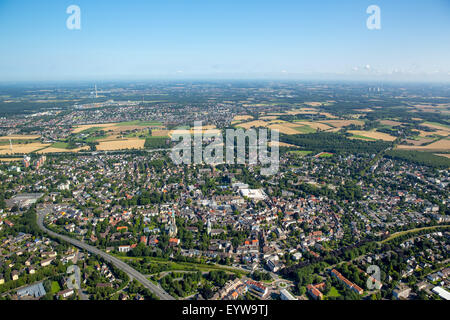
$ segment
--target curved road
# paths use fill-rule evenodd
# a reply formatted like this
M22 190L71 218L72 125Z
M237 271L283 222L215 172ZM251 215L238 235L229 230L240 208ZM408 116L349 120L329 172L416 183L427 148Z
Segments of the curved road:
M142 274L121 260L115 257L110 255L99 249L95 247L67 236L61 235L54 232L46 228L43 223L45 213L37 213L37 223L39 227L45 232L49 234L54 237L58 238L71 244L101 257L126 273L127 273L130 279L135 279L141 283L144 287L148 289L158 297L162 300L175 300L175 298L171 296L161 288L154 284L150 281Z

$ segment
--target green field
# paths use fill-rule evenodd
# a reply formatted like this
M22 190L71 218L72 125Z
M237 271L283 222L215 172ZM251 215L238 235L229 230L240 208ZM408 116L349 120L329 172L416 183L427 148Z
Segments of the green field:
M54 294L59 293L57 292L61 291L60 285L59 285L57 281L52 281L51 288L51 293Z
M313 133L317 131L309 126L305 125L306 126L296 127L294 128L295 130L300 132L301 133Z
M162 124L161 122L153 121L144 121L137 120L133 121L123 122L117 124L117 126L130 126L134 125L141 126L161 126Z
M63 149L67 149L69 144L65 142L57 142L52 145L51 146L51 147L56 148Z
M144 148L154 149L165 148L168 146L166 142L169 139L165 137L151 136L152 137L147 137L145 141Z
M335 287L331 287L330 292L325 296L330 297L339 297L340 295L340 294L336 288Z
M377 139L369 137L367 137L359 135L353 135L349 138L363 139L364 140L373 141L377 141Z
M171 271L194 271L198 270L207 272L215 270L217 271L220 270L232 273L239 274L246 274L250 272L242 270L235 269L231 267L214 264L207 264L187 262L175 262L166 260L162 258L151 257L150 259L151 263L164 264L168 265ZM126 257L118 255L113 255L125 261L128 260L135 260L140 261L144 259L140 257Z
M301 155L299 156L304 156L308 155L312 153L312 151L302 150L295 150L293 151L289 151L289 153L294 154Z

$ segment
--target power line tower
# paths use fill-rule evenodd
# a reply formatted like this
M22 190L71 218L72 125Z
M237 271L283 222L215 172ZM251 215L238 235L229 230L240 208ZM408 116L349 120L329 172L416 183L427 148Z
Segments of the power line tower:
M98 98L98 95L96 83L95 85L95 98Z
M10 148L11 154L13 150L12 143L11 139L9 139L10 144Z

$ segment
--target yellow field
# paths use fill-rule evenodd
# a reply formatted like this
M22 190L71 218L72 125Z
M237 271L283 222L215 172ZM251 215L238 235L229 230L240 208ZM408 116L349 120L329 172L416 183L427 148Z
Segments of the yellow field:
M233 120L234 121L241 121L246 120L253 119L253 116L249 115L238 115L234 117Z
M0 158L0 162L12 162L21 161L24 159L22 158Z
M420 150L441 151L450 151L450 140L448 139L442 139L429 145L423 146L413 146L401 145L397 146L398 149L409 150Z
M108 128L116 128L118 123L107 123L105 124L95 124L85 125L81 125L75 128L72 132L75 133L79 133L85 130L93 128L101 128L106 131L111 129Z
M1 135L0 140L10 140L8 139L15 140L30 140L39 139L40 137L40 135L11 135L9 136L2 136Z
M364 122L360 120L328 120L324 121L321 121L319 122L328 125L330 125L336 128L342 128L348 126L352 124L357 125L364 125Z
M296 122L296 123L305 125L309 126L314 129L318 129L323 131L327 130L332 129L332 127L323 123L318 122L304 121L302 121L304 120Z
M43 144L39 142L35 142L37 143L21 144L13 144L13 148L11 153L10 148L10 147L11 146L7 145L0 147L0 155L13 154L25 154L33 152L42 148L50 146L52 144Z
M291 127L286 125L284 122L283 124L274 124L267 126L272 130L277 130L281 133L291 135L295 134L299 134L300 132ZM297 127L299 127L298 125Z
M388 134L380 132L374 131L353 130L351 130L349 131L349 132L355 135L371 138L379 140L388 141L393 141L397 138Z
M288 147L301 148L295 145L290 144L282 142L280 142L278 143L279 147ZM271 142L268 142L268 145L271 146L273 145L273 142L269 141Z
M103 124L99 124L81 125L75 128L72 132L75 133L79 133L85 130L93 128L101 128L101 130L108 131L113 131L114 133L118 133L127 131L138 130L144 130L145 128L152 127L158 127L163 128L163 126L161 125L140 125L136 124L126 125L120 125L120 123L105 123Z
M241 127L245 129L249 129L255 127L266 127L268 124L269 123L261 120L256 120L254 121L248 122L239 124L238 127Z
M265 116L259 118L262 120L275 120L279 117L275 116L271 115L273 116Z
M103 141L99 141L99 145L97 145L97 150L102 151L127 150L126 149L144 149L145 139L131 138L129 139L117 140Z
M152 136L159 136L164 137L169 136L170 131L168 130L152 130Z
M89 147L86 146L84 147L73 149L66 149L56 148L52 147L46 148L37 152L35 152L39 154L58 153L76 153L83 150L89 150Z
M421 125L440 131L444 131L448 133L450 133L450 129L449 129L446 127L442 125L434 124L424 123Z
M384 125L393 126L398 126L402 124L401 122L390 120L381 120L380 123Z

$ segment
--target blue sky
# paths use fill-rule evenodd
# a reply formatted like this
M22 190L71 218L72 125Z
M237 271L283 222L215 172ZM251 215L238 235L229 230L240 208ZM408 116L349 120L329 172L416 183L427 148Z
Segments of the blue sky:
M92 80L182 78L219 78L223 77L242 78L272 77L277 78L320 78L450 80L450 0L370 0L319 0L313 1L291 0L222 0L129 0L125 1L111 0L39 0L0 0L0 81L33 80ZM81 30L68 30L66 8L73 3L81 8ZM366 29L367 7L374 4L381 8L381 30Z

